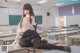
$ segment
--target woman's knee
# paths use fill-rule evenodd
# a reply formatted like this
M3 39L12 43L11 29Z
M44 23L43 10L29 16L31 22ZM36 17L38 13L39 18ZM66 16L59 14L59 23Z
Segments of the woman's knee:
M42 48L41 47L40 39L36 38L32 39L31 43L32 43L34 47L38 48Z
M32 45L29 40L28 42L26 39L22 39L19 41L19 45L22 47L31 47Z
M36 45L38 44L32 46L36 47L34 48L40 49L41 47L41 45L40 44Z
M24 44L21 40L19 43L19 44L21 47L25 47L25 42Z

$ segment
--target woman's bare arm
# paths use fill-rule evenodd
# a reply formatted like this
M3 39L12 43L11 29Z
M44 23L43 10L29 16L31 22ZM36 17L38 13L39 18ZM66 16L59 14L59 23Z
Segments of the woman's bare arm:
M19 23L17 28L15 40L13 43L14 44L18 44L19 42L20 35L22 31L20 27L20 23Z

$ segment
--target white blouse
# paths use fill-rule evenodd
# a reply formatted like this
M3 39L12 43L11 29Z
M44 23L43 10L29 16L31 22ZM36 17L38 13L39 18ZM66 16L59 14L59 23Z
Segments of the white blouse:
M20 26L21 20L18 25L18 29L17 30L21 29L22 32L24 32L28 30L28 29L35 30L33 26L32 25L35 25L36 25L35 20L36 19L32 19L32 24L31 26L30 20L29 22L29 18L24 17L22 23L22 27L20 29Z

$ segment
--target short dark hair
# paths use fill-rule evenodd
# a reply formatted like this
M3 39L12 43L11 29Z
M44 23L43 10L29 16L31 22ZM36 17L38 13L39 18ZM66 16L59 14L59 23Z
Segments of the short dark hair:
M32 7L29 3L25 3L27 4L24 4L23 8L23 12L24 10L29 10L30 14L30 16L34 16L33 9ZM23 17L25 17L25 14L23 13Z

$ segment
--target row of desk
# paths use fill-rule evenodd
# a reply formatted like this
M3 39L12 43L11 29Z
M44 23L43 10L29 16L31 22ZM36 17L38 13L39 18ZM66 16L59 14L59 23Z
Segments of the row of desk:
M45 33L49 36L51 36L63 34L67 34L69 35L71 33L80 32L80 28L74 29L62 29L64 28L57 30L56 31L46 30L45 31L48 31ZM15 40L16 34L17 33L2 33L0 32L1 33L0 36L0 40L1 40L5 41L3 42L11 40ZM40 33L44 32L44 30L41 31L38 31L38 33ZM66 35L66 36L67 36L68 35Z
M61 29L61 30L52 31L48 29L48 30L45 30L45 31L48 31L46 33L49 36L60 35L60 34L70 34L70 33L80 32L80 28L77 28L77 29ZM2 33L2 32L0 33L0 40L3 40L5 43L6 44L6 41L9 41L9 40L15 40L15 37L16 37L16 33ZM10 47L7 52L9 52L11 47L13 47L14 49L13 50L16 50L16 47L8 45L7 47ZM41 31L38 31L38 33L41 33L44 32L44 30ZM18 46L17 49L20 49ZM6 46L6 45L3 45L3 46ZM62 52L65 53L65 52ZM1 47L1 46L0 46ZM12 51L12 50L11 51Z

